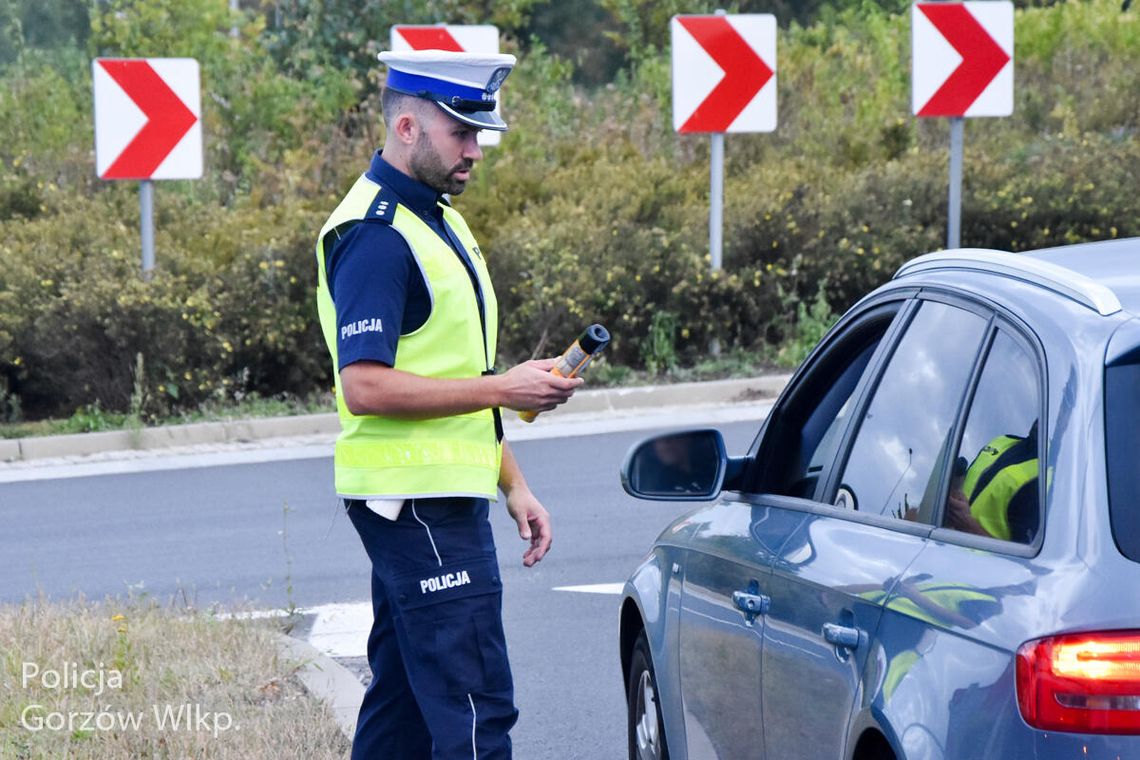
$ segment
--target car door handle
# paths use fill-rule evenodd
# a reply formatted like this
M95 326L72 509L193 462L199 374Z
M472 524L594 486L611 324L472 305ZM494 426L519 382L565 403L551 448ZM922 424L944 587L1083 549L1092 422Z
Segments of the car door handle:
M823 624L823 634L826 641L838 647L845 647L850 649L854 649L859 645L861 636L858 628L843 626L832 623Z
M751 616L766 614L770 608L771 600L768 596L748 591L735 591L732 596L734 605L740 610Z

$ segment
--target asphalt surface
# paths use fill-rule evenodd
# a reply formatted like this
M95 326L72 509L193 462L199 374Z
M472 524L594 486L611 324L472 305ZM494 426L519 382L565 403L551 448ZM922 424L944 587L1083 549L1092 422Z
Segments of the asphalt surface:
M259 609L364 601L369 595L368 564L356 534L332 493L330 458L297 460L0 484L0 512L6 529L0 535L0 602L16 602L38 594L53 598L147 595L165 604ZM504 613L521 717L513 734L517 757L598 759L622 757L625 751L625 708L616 647L617 595L554 591L554 587L622 582L644 555L661 528L691 505L637 501L623 494L617 472L627 448L647 431L518 442L513 446L530 484L555 517L555 546L548 558L531 570L520 565L524 545L503 509L492 513L505 586ZM759 422L722 424L731 454L747 449Z

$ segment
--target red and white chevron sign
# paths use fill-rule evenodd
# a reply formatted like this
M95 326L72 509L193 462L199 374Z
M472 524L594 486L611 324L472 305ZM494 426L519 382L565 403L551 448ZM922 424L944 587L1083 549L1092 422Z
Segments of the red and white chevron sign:
M775 16L767 13L705 16L676 16L671 20L674 129L679 132L743 133L774 131L777 125L777 89L776 78L777 28Z
M912 110L919 117L966 117L1009 116L1013 110L1013 77L1014 11L1012 2L1005 0L987 0L976 2L919 2L912 6Z
M201 176L203 165L200 110L199 65L194 59L119 59L99 58L92 62L93 80L96 163L97 175L102 179L193 179Z
M393 51L426 50L430 49L479 54L496 54L500 52L498 27L492 25L396 25L391 28L389 48ZM489 130L479 131L478 140L480 145L498 145L501 138L501 133ZM498 113L503 93L499 92L499 103L495 108Z

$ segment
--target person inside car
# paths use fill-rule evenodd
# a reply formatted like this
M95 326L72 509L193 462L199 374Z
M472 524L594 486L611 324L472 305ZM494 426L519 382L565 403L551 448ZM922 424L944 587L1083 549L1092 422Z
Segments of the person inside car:
M1039 472L1037 426L1035 421L1027 436L1000 435L985 445L970 464L963 469L964 457L958 457L943 519L945 527L973 534L1024 543L1031 543L1038 527L1038 476Z

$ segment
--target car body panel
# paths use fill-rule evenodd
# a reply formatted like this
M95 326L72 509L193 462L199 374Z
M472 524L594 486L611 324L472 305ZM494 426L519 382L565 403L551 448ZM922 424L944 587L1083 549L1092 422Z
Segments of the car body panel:
M764 627L764 726L768 757L837 758L844 753L849 717L863 698L862 678L869 644L878 627L883 602L899 578L922 549L924 540L921 536L883 530L877 526L819 513L807 515L780 550L767 591L773 602ZM830 625L857 632L858 639L854 647L840 646L825 639L824 627ZM776 514L790 510L773 507Z
M1020 721L1014 690L1014 660L1017 647L1032 635L1040 621L1055 616L1050 592L1059 578L1053 568L1034 559L930 540L892 593L876 636L884 663L872 687L874 709L897 729L907 758L1012 757L1032 739L1023 733L1031 730Z
M699 551L685 551L685 570L678 644L686 730L685 756L692 758L719 757L764 758L763 726L757 721L742 721L733 717L739 712L760 711L763 615L747 613L734 605L733 594L737 591L761 595L768 582L772 561L781 543L802 517L776 524L769 510L742 502L728 494L723 500L691 515L695 528L692 542L701 545Z
M681 692L677 663L677 620L681 593L683 549L696 529L696 524L689 515L675 520L662 531L650 553L626 582L623 593L623 605L635 605L637 616L622 615L620 622L620 640L626 648L621 653L624 672L628 665L628 651L637 635L632 626L645 631L652 655L667 742L670 747L684 746L684 723L680 696Z
M733 604L733 593L739 590L754 593L767 584L768 566L736 561L702 552L688 552L685 559L685 577L678 626L679 633L678 650L680 678L689 757L731 757L743 760L763 757L763 730L759 721L741 720L739 715L761 715L761 652L764 615L748 616Z

